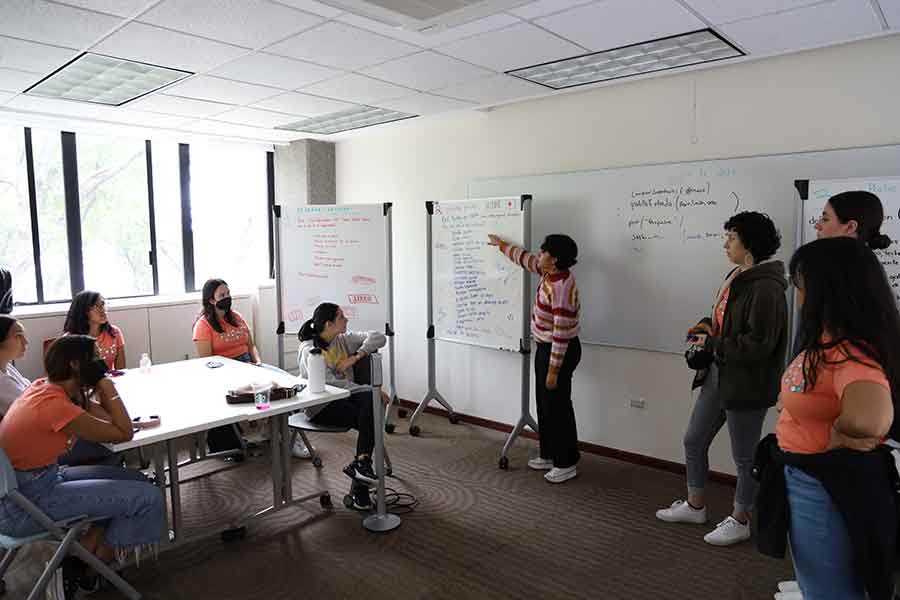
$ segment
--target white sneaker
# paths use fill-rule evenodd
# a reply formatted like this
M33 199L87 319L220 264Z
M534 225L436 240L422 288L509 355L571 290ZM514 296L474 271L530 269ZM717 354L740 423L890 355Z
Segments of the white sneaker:
M292 455L296 458L304 459L308 459L311 457L311 453L304 443L302 438L299 436L297 436L292 446L291 451Z
M774 600L804 600L803 594L799 591L785 591L783 592L779 592L774 595Z
M742 524L730 516L717 525L716 529L704 536L704 541L710 544L718 546L728 546L750 539L750 529L749 520L747 524Z
M663 521L675 523L686 523L703 524L707 522L706 508L694 509L687 501L681 500L675 500L669 508L657 510L655 514L657 518Z
M799 592L800 588L798 582L794 580L789 581L778 582L778 590L781 592Z
M552 467L544 476L545 480L551 483L562 483L577 476L576 466L575 465L565 468Z
M540 457L536 457L528 460L528 465L531 469L538 470L549 470L553 468L553 463L552 459L545 459Z
M46 600L65 600L65 593L64 588L62 567L58 567L51 577L45 590L45 596Z

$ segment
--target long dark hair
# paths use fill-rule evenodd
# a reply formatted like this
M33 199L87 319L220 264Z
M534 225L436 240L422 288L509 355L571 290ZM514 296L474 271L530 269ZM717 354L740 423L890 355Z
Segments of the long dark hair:
M894 295L882 266L877 257L864 242L848 237L818 239L800 247L794 254L790 263L791 281L803 290L804 297L800 318L800 334L805 352L803 371L806 389L812 389L816 383L817 370L821 364L839 364L850 360L871 366L876 365L883 369L890 384L895 415L900 417L898 398L900 387L900 317ZM840 356L835 360L826 359L825 352L838 347ZM853 344L864 357L851 356L845 344ZM896 418L891 428L891 437L896 437L900 420ZM823 334L830 336L823 342Z
M49 347L44 358L44 366L49 380L53 382L60 382L76 376L80 373L73 368L72 363L76 364L79 370L95 359L95 338L88 335L76 334L58 337ZM80 401L83 408L87 406L86 401L86 395L82 389Z
M227 283L221 279L209 279L204 284L202 290L202 309L198 318L205 318L216 332L223 333L224 329L219 322L214 305L212 303L216 289L223 285L227 286ZM224 319L230 324L236 327L239 325L232 309L225 312Z
M327 322L333 322L337 317L338 312L340 309L336 303L325 303L320 303L315 310L312 318L306 321L301 327L298 336L301 342L304 341L313 340L315 347L326 349L328 345L320 336Z
M17 321L18 320L7 315L0 315L0 343L4 342L6 341L10 331Z
M870 192L864 191L849 191L832 196L828 201L841 223L845 224L851 220L856 221L858 225L857 232L858 239L873 249L885 249L892 243L891 239L879 231L884 219L882 204L878 196Z
M90 309L94 307L101 296L101 294L95 291L85 290L78 293L73 299L70 305L63 327L64 332L70 334L77 334L88 335L90 332L90 324L88 316ZM100 333L106 332L113 337L116 337L115 331L108 321L100 326Z

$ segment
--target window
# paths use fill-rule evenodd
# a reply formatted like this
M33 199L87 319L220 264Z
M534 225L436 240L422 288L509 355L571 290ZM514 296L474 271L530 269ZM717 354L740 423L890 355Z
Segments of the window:
M32 233L26 162L24 128L17 126L0 126L0 138L3 142L0 146L0 265L12 272L15 302L38 302L32 237Z
M159 294L176 294L185 292L181 213L180 178L178 147L176 142L154 142L152 144L152 163L157 252L157 261L159 276Z
M67 300L71 298L71 289L69 269L64 187L63 178L61 133L57 131L33 129L32 136L35 176L35 189L38 217L38 229L40 237L41 267L43 277L45 302Z
M190 145L190 190L195 270L195 285L199 289L207 279L217 277L226 280L232 288L252 288L268 276L268 241L266 152L258 148L227 145Z
M86 288L96 290L110 298L153 294L152 268L150 262L150 237L146 155L144 140L94 136L79 134L76 139L77 149L79 203L81 220L84 278Z

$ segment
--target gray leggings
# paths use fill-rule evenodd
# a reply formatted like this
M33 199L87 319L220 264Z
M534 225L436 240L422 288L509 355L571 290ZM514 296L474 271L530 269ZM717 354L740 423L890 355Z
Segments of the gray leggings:
M692 493L702 493L709 473L708 450L713 440L722 427L727 422L731 443L732 453L737 469L737 485L734 502L735 512L748 512L752 510L758 483L751 476L755 449L760 437L762 426L768 409L740 410L723 410L718 397L718 368L714 363L710 368L692 412L687 430L684 437L688 490Z

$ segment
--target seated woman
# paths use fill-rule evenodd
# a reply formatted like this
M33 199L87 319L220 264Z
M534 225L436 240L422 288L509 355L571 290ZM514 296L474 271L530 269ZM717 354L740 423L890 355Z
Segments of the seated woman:
M126 368L124 336L119 328L109 323L104 297L97 292L85 290L76 294L70 306L63 328L64 334L76 334L89 335L95 338L99 357L105 362L109 370L118 370Z
M106 364L97 357L94 338L78 334L60 337L49 348L45 357L46 378L35 381L12 405L0 424L0 446L6 453L15 471L19 491L52 519L57 521L79 516L103 517L104 521L93 524L80 540L86 549L107 563L115 558L124 559L129 550L139 553L142 548L159 543L164 524L165 510L163 494L139 472L111 466L64 467L57 461L71 446L75 438L96 442L123 442L133 437L132 422L110 379L105 378ZM0 534L24 538L42 531L42 527L8 497L0 501ZM88 399L94 390L105 390L97 394L98 402Z
M253 340L249 326L240 313L232 309L232 300L227 283L221 279L210 279L205 282L202 291L202 310L194 325L193 338L198 356L205 357L216 355L262 366L267 366L262 363L259 352ZM209 431L207 439L210 451L216 452L237 449L242 447L240 439L232 426L222 426ZM291 453L297 458L310 458L310 453L301 439L296 439Z
M358 432L356 458L342 470L354 481L352 493L355 509L366 510L372 506L368 486L377 481L371 457L374 446L374 421L372 397L369 389L355 383L353 379L353 366L360 360L385 345L386 336L376 330L364 333L347 332L347 320L342 311L336 304L322 303L315 309L313 317L304 323L298 335L301 341L298 358L300 376L308 379L310 351L317 347L323 351L326 368L326 384L350 390L351 396L304 410L311 422L329 426L355 428Z
M24 356L27 349L28 343L25 333L24 328L18 320L6 315L0 315L0 419L6 414L12 404L25 390L30 384L29 380L21 375L12 364L13 360L20 359Z

